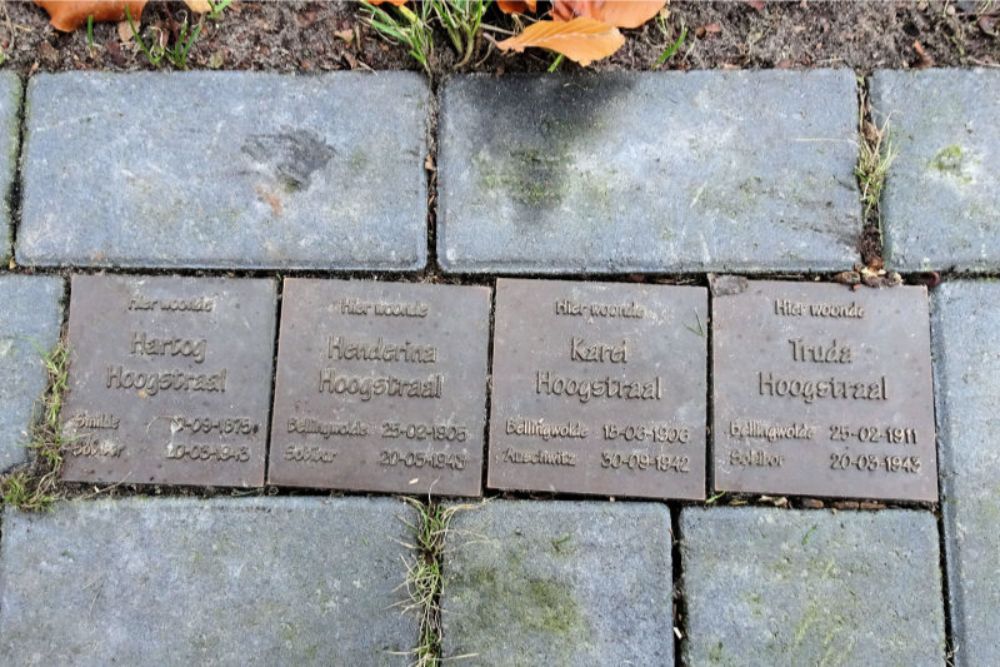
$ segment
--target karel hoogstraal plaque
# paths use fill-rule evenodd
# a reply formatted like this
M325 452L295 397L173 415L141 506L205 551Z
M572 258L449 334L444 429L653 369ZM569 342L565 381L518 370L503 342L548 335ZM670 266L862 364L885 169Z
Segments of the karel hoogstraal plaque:
M706 289L699 287L500 279L497 285L493 366L493 386L488 481L491 488L662 498L705 498L706 369L708 330Z

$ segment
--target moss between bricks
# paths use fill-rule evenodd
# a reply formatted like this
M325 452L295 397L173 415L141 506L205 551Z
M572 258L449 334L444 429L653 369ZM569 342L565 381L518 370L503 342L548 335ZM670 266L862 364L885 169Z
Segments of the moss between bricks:
M59 480L63 459L62 449L65 443L62 434L61 411L68 383L69 349L63 337L52 350L39 352L47 377L47 386L31 428L30 440L26 447L34 453L30 461L0 477L0 505L10 505L25 511L47 510L60 497Z

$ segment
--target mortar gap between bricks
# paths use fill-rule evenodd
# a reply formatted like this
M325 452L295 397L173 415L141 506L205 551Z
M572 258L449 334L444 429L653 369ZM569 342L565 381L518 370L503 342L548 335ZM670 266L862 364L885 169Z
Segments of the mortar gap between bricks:
M49 350L37 350L46 378L45 387L41 396L34 402L29 423L28 436L24 446L27 451L26 460L0 475L0 509L10 505L25 511L45 511L54 503L67 497L60 475L63 460L62 451L65 444L62 439L62 409L68 387L69 367L72 361L72 351L68 346L68 319L71 282L63 279L59 303L61 319L55 345Z
M496 297L497 281L493 280L491 286L487 351L487 365L485 414L483 438L484 448L481 473L481 486L484 498L488 489L488 466L491 454L491 446L490 437L492 413L493 383L494 346L496 314Z
M939 568L941 579L941 592L945 640L945 664L953 667L955 654L961 649L956 640L952 619L953 610L948 565L949 549L948 551L945 510L944 506L946 494L944 483L946 472L942 465L941 414L939 403L941 378L938 370L941 359L934 359L936 333L933 325L935 317L933 298L931 304L931 315L928 324L932 349L932 371L931 380L935 399L933 403L938 477L938 494L939 506L935 514L939 549Z
M439 277L442 273L437 257L438 169L438 154L440 119L441 85L440 81L433 78L430 82L431 91L428 112L426 116L426 124L427 155L424 166L427 188L426 236L427 240L427 260L425 272L429 277Z
M20 226L22 211L22 163L25 137L26 133L27 89L29 81L18 76L19 95L16 122L17 129L15 139L14 158L12 168L12 179L6 196L10 218L8 222L9 242L5 250L9 255L8 268L12 270L16 268L16 250L17 236Z
M274 416L273 412L275 397L278 363L279 344L281 333L281 319L283 304L284 277L279 273L274 276L276 295L274 329L274 337L272 351L272 365L270 381L270 389L267 414L267 421L265 426L264 449L264 486L268 487L271 450L271 438L274 427Z
M884 120L881 127L876 123L871 106L871 92L870 77L856 72L858 103L858 160L855 170L862 210L862 228L858 243L861 265L875 269L882 269L884 265L884 242L881 203L889 170L895 157L890 137L889 118Z
M686 622L687 607L683 587L683 569L681 555L680 513L683 507L667 504L671 520L670 530L673 595L673 603L674 663L679 667L684 665L683 654L683 644L687 641Z

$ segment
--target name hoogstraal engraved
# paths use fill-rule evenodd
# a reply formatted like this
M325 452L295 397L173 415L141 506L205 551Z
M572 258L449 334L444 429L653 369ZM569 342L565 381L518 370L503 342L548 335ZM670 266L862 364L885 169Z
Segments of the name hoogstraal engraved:
M490 289L478 287L375 282L287 279L284 288L268 480L278 485L427 494L476 496L480 494L485 422Z
M931 372L928 302L925 287L852 290L841 285L754 281L740 294L716 296L713 301L714 486L717 491L927 501L937 501L936 446Z
M491 488L661 498L703 499L705 495L706 366L708 333L707 290L697 287L500 279L497 284L488 484Z
M275 282L267 280L76 275L72 280L68 343L70 350L69 388L63 412L65 437L63 479L71 481L234 486L261 486L264 480L270 392L276 303Z

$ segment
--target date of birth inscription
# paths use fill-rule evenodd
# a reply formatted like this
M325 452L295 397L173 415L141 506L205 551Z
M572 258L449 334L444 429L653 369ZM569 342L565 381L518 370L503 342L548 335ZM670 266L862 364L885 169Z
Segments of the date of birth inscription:
M244 435L250 435L258 433L261 426L247 417L225 418L174 416L171 420L171 432L176 433L189 432L195 434Z
M830 466L832 470L845 471L874 472L882 471L888 473L908 473L915 474L919 472L921 468L920 458L916 456L903 457L899 456L851 455L847 453L839 454L835 453L830 455Z
M399 422L384 422L382 426L382 439L401 439L422 441L426 440L454 442L465 442L469 436L468 428L464 425L442 424L403 424Z
M830 425L830 440L836 442L844 442L855 440L864 443L880 443L910 445L916 445L918 441L916 429L910 428L867 426L856 428L847 425Z
M606 441L620 440L627 442L649 442L663 444L686 443L690 442L690 428L664 423L638 424L629 424L625 425L614 423L606 423L603 427L603 436Z

